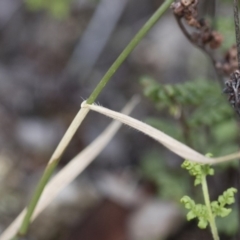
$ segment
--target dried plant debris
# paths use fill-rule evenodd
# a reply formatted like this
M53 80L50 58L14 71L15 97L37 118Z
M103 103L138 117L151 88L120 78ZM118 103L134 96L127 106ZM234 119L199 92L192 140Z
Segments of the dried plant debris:
M212 30L209 24L205 19L199 18L198 17L198 0L182 0L178 2L174 2L171 6L180 26L185 34L191 42L202 48L208 47L211 49L216 49L220 47L223 40L222 36L219 32ZM187 25L191 26L191 27L195 28L195 31L191 34L186 30L181 21L183 19L184 19Z
M184 18L189 25L192 26L199 28L200 28L200 25L198 23L197 18L196 20L198 14L197 11L197 6L198 0L183 0L181 1L172 3L171 7L174 11L174 13L177 17L182 18Z
M212 30L208 22L204 19L198 17L198 6L199 0L181 0L177 2L174 2L171 6L178 23L182 31L192 44L193 44L201 49L206 53L207 53L212 60L215 69L219 76L223 77L224 76L229 78L225 83L225 89L222 91L228 95L228 99L230 103L240 117L240 71L236 69L238 69L238 53L236 45L232 46L227 52L224 57L221 61L217 61L210 50L214 50L219 48L221 46L223 39L222 35L218 31ZM193 28L193 31L191 32L186 28L187 26ZM184 25L182 20L186 20Z
M229 79L225 82L225 86L226 86L223 92L227 94L228 94L228 99L230 103L233 107L238 115L240 116L240 37L239 18L238 5L238 1L234 0L234 19L235 27L236 41L237 43L235 47L235 50L229 51L229 55L232 59L229 60L234 60L233 62L229 62L229 68L233 67L233 63L234 63L235 71L231 74Z
M231 104L235 110L238 114L239 116L240 114L240 74L239 70L235 70L230 76L230 79L226 81L225 85L226 85L225 89L222 91L227 94L228 94L229 98L230 99L228 99Z
M216 64L216 68L220 70L222 74L226 75L224 76L229 76L231 74L236 70L237 70L238 66L237 52L237 48L236 45L233 45L226 53L223 60L221 62L217 62Z

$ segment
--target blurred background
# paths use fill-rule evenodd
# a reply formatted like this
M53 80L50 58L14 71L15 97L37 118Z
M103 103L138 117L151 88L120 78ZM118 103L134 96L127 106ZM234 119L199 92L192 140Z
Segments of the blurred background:
M52 153L80 107L81 102L88 97L106 71L140 28L161 4L162 0L21 0L0 0L0 233L4 230L26 205ZM196 221L186 222L184 206L180 205L180 198L185 195L189 195L202 202L200 188L193 187L193 180L181 166L182 160L149 138L127 127L122 127L107 147L96 159L38 218L31 226L27 239L51 240L55 239L64 240L160 240L211 239L210 230L198 230ZM121 67L99 97L97 101L103 106L119 111L134 94L141 95L141 102L132 115L162 130L205 154L210 152L217 156L237 151L239 147L238 121L219 85L211 62L205 54L190 44L179 28L170 9L143 40ZM234 43L235 39L231 1L216 1L216 10L214 15L213 1L201 1L200 13L210 21L224 36L223 46L216 54L220 61L224 58L224 54ZM96 113L90 113L67 149L59 165L58 171L102 132L110 120ZM216 199L227 187L235 186L239 176L237 162L216 167L216 174L209 179L212 199ZM232 239L238 232L237 210L236 205L229 217L218 222L221 239Z

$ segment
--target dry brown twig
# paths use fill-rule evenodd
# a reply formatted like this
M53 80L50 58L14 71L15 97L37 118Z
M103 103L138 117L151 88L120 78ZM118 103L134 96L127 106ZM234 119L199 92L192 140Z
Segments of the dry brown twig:
M183 33L190 42L204 52L210 59L213 65L215 70L218 77L219 82L222 87L223 81L220 70L217 66L218 62L214 55L213 50L217 49L221 46L223 39L222 35L219 32L212 30L210 26L206 20L202 18L198 18L198 6L199 0L182 0L178 2L174 2L171 6L178 24ZM191 33L187 30L186 25L192 29L194 31Z
M210 26L206 20L202 18L200 20L198 17L198 10L197 8L198 4L198 0L181 0L180 2L176 2L171 5L171 7L178 22L178 23L183 31L183 32L190 41L192 43L196 46L203 50L205 52L209 54L211 49L216 49L220 47L223 40L223 38L221 34L216 31L212 30ZM195 31L191 34L187 31L185 26L183 23L182 19L184 19L186 24L191 27L194 28Z

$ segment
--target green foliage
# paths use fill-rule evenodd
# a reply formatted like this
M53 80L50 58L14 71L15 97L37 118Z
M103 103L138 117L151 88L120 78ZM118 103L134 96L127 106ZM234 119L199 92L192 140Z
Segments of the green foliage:
M142 77L141 82L144 88L144 95L151 99L154 103L155 102L160 109L167 108L171 107L175 105L181 105L198 106L205 98L206 94L211 95L213 89L208 87L208 86L204 81L200 80L193 82L187 82L183 84L176 84L174 85L157 83L152 79L148 77Z
M220 196L218 197L218 201L213 201L211 204L212 210L214 215L217 216L224 217L228 215L231 211L231 209L225 208L225 205L229 205L235 202L234 195L237 191L235 188L229 188L228 190L224 191L224 193Z
M173 108L177 109L187 107L188 107L191 113L191 118L189 124L196 127L202 124L209 126L224 121L222 120L228 119L233 117L233 112L226 100L225 96L221 93L219 87L217 83L202 79L198 79L194 81L189 81L184 83L174 84L161 84L156 82L152 79L148 77L144 77L141 79L141 83L144 89L144 95L155 103L156 107L161 110L167 109L171 115Z
M25 0L26 5L29 10L33 11L46 10L52 15L57 18L62 18L66 17L69 13L70 7L72 0Z
M208 225L208 218L209 218L206 206L201 204L196 204L190 197L186 196L184 196L181 200L181 204L182 202L185 206L185 208L189 210L188 214L187 215L187 220L189 221L195 218L198 218L198 227L201 229L205 229Z
M217 201L212 201L209 205L209 210L207 206L208 202L208 192L204 192L204 187L203 189L203 193L205 201L205 204L196 204L189 196L185 196L181 199L181 203L183 203L186 209L190 210L187 215L187 220L189 221L195 218L199 219L198 220L198 227L202 229L206 228L210 222L211 227L212 227L211 223L214 222L215 225L215 217L219 216L223 218L227 216L231 213L232 209L226 207L226 206L235 203L234 194L238 191L234 188L230 188L222 193L224 194L219 196ZM204 185L206 182L206 175L214 175L214 169L208 165L193 163L187 160L185 160L181 167L189 171L190 175L194 176L195 180L194 184L195 186L200 184Z
M141 78L144 94L154 105L161 115L160 119L156 117L151 117L147 119L147 123L201 152L210 152L218 156L232 153L239 150L239 129L234 112L222 91L219 87L219 83L206 79L197 79L183 83L171 84L166 84L157 82L149 77L145 76ZM230 235L238 230L237 209L234 213L227 205L234 203L234 193L236 193L236 189L230 188L210 204L199 204L187 196L183 197L181 201L189 211L187 215L187 220L197 219L199 228L207 228L212 214L215 222L215 216L219 230ZM214 20L218 31L222 33L224 38L222 49L226 50L235 43L234 26L232 17L221 16ZM208 165L201 165L188 162L184 162L182 166L188 170L190 174L195 177L194 186L201 185L204 178L206 183L206 175L214 175L214 169ZM162 178L169 169L165 168L157 169L157 164L145 159L148 165L152 165L152 170L146 173L146 168L142 167L143 173L145 172L145 176L157 183L161 197L164 192L163 187L164 180ZM169 171L170 179L173 175L176 180L175 185L187 186L181 180L177 180L173 173ZM234 165L237 161L224 164L225 168L230 165ZM222 0L225 4L232 3L230 0ZM166 188L171 186L166 183ZM177 185L176 182L181 182ZM189 187L184 190L189 190ZM209 215L209 208L211 212Z
M172 85L159 83L148 77L143 77L141 80L145 96L152 101L161 114L161 118L151 117L147 119L147 123L163 131L174 138L186 143L197 150L211 152L215 155L222 155L231 153L238 150L238 128L234 112L219 88L218 84L209 80L201 79ZM145 158L142 168L143 175L157 184L160 196L168 197L171 199L177 199L165 194L168 188L175 189L168 179L174 178L175 185L184 190L178 190L178 196L180 192L184 193L182 196L188 192L190 188L185 176L186 181L182 181L181 177L181 173L174 173L165 166L160 168L158 164L164 165L163 161L156 157L156 161L154 163L151 158ZM237 218L232 211L225 206L224 201L229 202L233 201L233 194L235 190L229 189L220 196L217 201L214 201L211 206L214 216L224 216L227 218L217 218L219 230L232 235L238 229ZM187 216L187 220L198 218L198 227L205 228L208 224L208 219L205 205L201 204L197 204L191 199L185 196L182 200L189 212ZM214 174L214 169L208 165L201 165L189 162L184 162L182 166L188 170L190 174L195 177L194 186L201 184L202 178ZM220 166L226 168L229 164L233 165L237 161L225 164ZM225 223L232 219L231 226ZM147 171L147 164L151 171Z
M146 119L145 122L153 127L163 131L167 134L178 140L182 141L182 133L181 129L178 124L177 124L170 120L160 119L152 118L150 117Z
M189 177L184 174L176 169L171 168L171 167L166 165L165 161L159 157L159 153L152 151L144 156L142 161L140 170L145 179L148 179L156 185L158 191L158 195L163 199L172 200L178 201L182 195L189 191L190 186L189 185Z
M189 221L195 218L198 218L198 227L202 229L205 229L208 225L209 220L209 216L206 205L200 204L196 204L190 197L186 196L185 196L181 199L181 203L183 203L186 209L190 210L189 211L187 215L187 220ZM211 204L212 211L214 215L214 216L225 217L229 215L231 213L232 209L228 208L225 207L225 205L234 203L234 194L237 190L235 188L231 188L227 190L222 195L218 197L218 201L213 201Z
M239 229L238 216L238 210L236 206L233 206L232 211L229 215L223 218L218 218L216 219L216 223L220 232L224 232L225 234L230 236L237 233L238 229Z
M208 165L199 164L188 161L184 161L182 165L181 165L184 169L188 170L190 175L195 177L194 185L196 186L202 183L202 177L205 176L210 175L214 175L214 169Z
M155 127L163 125L160 129L174 137L174 132L177 133L177 139L190 145L199 151L207 151L211 152L215 155L222 155L231 153L238 149L237 139L238 137L237 124L235 120L235 116L233 110L220 90L218 84L209 80L202 79L176 84L161 84L148 77L143 77L141 80L145 96L151 100L159 111L167 111L173 120L169 121L169 119L157 119L151 118L151 122ZM168 130L172 128L176 129L173 131Z

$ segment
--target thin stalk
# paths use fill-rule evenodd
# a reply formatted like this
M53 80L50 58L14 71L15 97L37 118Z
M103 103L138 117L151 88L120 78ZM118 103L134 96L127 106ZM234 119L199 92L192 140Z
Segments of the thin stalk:
M238 0L234 0L233 2L234 16L235 29L236 39L237 49L238 65L238 70L240 70L240 36L239 19L238 2Z
M119 67L121 66L124 61L135 48L138 44L149 31L156 23L163 14L170 6L171 4L174 0L166 0L161 6L152 16L140 30L131 41L128 45L119 56L106 73L95 89L87 100L87 104L91 104L94 102L105 86L114 74Z
M19 230L17 234L12 240L16 240L20 237L25 236L31 221L31 218L33 214L37 204L45 187L49 180L57 165L60 160L63 153L74 135L78 128L78 127L81 123L89 111L85 109L81 109L78 113L74 119L66 132L60 142L53 154L35 190L33 194L33 196L27 208L27 211Z
M207 176L203 175L202 180L202 189L204 197L205 205L206 205L209 217L209 222L212 234L214 240L220 240L217 229L215 221L215 218L212 212L210 201L209 193L207 184L206 177Z
M28 230L33 213L39 200L46 185L53 173L60 160L62 155L75 133L77 129L81 124L81 123L86 116L88 111L81 109L68 129L66 133L53 154L36 188L32 198L28 206L26 215L25 216L18 232L12 239L16 240L23 236L25 236ZM166 0L140 30L133 39L127 46L116 60L112 65L94 90L86 102L91 105L96 99L110 79L121 65L124 61L134 49L143 38L152 28L160 18L163 14L170 6L174 0Z
M192 143L190 133L190 129L189 125L187 121L187 117L186 116L183 108L181 107L180 106L181 110L179 111L181 111L179 119L182 129L184 139L186 144L190 147L192 147Z
M239 13L238 4L238 0L234 0L233 2L234 18L235 30L236 42L237 48L238 66L238 70L240 70L240 36L239 19ZM238 210L238 223L240 220L240 194L238 190L237 197L238 201L236 203ZM240 170L239 168L240 166L238 166L238 170L236 174L237 180L238 178L237 185L237 189L240 190L240 183L239 176ZM237 239L239 239L240 235L240 231L238 231L237 235ZM238 126L240 126L239 123Z

